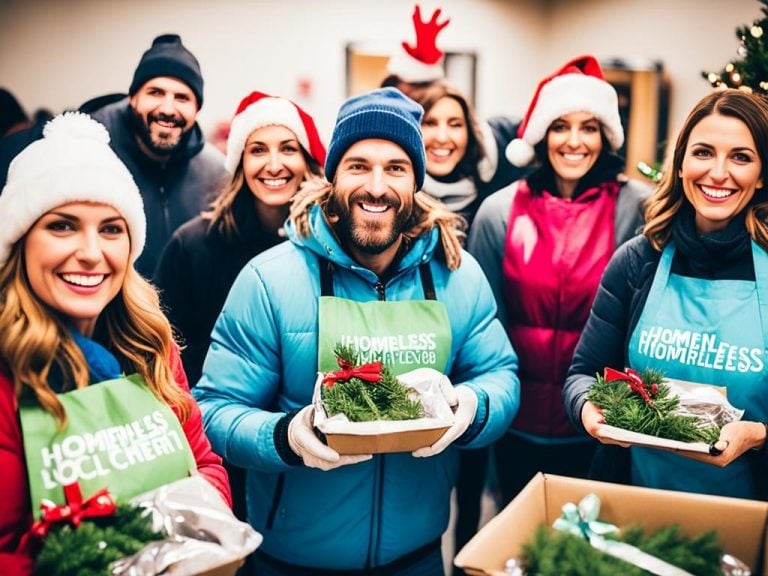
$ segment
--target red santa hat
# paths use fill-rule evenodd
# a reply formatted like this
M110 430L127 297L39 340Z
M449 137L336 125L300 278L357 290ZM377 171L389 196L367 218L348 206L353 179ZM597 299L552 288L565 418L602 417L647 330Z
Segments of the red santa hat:
M439 32L449 24L450 18L441 23L437 21L441 13L441 9L436 9L429 21L421 21L420 7L416 4L412 17L416 38L416 44L412 45L405 41L401 43L401 47L390 56L387 65L388 74L396 75L401 81L408 83L424 83L444 78L445 74L443 63L444 59L444 52L437 47L436 40Z
M605 79L599 63L592 55L584 55L570 61L554 74L543 79L539 84L524 119L518 129L518 138L509 143L506 149L506 156L513 165L520 167L528 165L535 157L534 146L544 138L551 123L561 116L575 112L587 112L593 114L601 123L609 145L613 151L619 150L624 141L624 133L619 115L618 98L615 90Z
M294 133L301 146L321 166L325 164L326 150L322 143L314 121L303 109L288 99L272 96L255 90L241 101L231 123L227 144L225 166L230 174L234 174L239 164L248 138L254 130L267 126L277 125L286 127Z

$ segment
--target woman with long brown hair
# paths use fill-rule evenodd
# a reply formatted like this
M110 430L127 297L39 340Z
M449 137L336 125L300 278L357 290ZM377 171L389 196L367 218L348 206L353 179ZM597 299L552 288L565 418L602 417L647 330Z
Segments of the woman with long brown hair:
M594 376L606 367L660 370L669 378L727 387L728 400L736 407L745 410L742 420L724 425L716 445L720 455L685 456L652 448L632 447L622 479L636 485L754 499L768 497L768 477L765 452L768 411L766 400L766 352L768 341L768 223L768 197L764 188L768 173L768 105L763 97L736 90L715 91L700 100L686 119L660 185L648 204L644 232L617 252L607 268L577 350L562 394L572 423L606 444L612 441L601 436L602 411L586 399Z

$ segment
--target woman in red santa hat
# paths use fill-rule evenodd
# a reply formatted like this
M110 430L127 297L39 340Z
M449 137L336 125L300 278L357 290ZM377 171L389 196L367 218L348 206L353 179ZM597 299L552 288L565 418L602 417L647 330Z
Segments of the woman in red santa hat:
M470 233L469 250L481 264L494 290L501 320L520 359L521 403L518 415L509 432L493 447L504 504L513 498L537 471L580 477L587 476L597 442L576 431L569 422L560 395L577 341L588 317L602 273L616 248L638 233L643 222L642 205L651 190L645 184L628 179L621 173L625 162L617 154L624 141L616 90L606 81L595 57L587 55L570 60L560 70L540 82L516 138L507 147L506 156L516 166L534 165L530 175L489 196L480 207Z
M154 278L171 321L186 345L181 358L193 386L200 377L212 330L235 277L251 258L284 240L282 227L288 215L290 202L304 181L321 176L326 153L313 120L304 110L289 100L254 91L241 101L232 121L228 138L225 165L231 177L209 210L179 228L163 251ZM230 469L235 513L245 520L245 506L241 471Z

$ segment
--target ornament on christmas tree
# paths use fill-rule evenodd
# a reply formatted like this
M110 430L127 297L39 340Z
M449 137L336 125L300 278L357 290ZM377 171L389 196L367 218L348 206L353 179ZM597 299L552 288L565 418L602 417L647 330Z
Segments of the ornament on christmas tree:
M719 438L720 429L727 423L741 418L743 411L736 409L728 403L724 395L715 386L701 385L665 379L663 373L657 370L647 369L640 373L628 368L623 372L606 367L603 375L597 375L596 383L591 387L588 398L594 405L602 409L605 424L602 429L606 436L625 442L713 453L712 446ZM647 436L673 441L679 444L648 441ZM622 434L621 430L636 434L636 436Z
M423 417L424 411L419 401L411 396L408 389L393 375L389 368L378 362L358 365L358 356L352 347L337 345L334 351L340 369L326 374L323 378L322 399L329 416L344 414L351 422L360 422L382 420L409 420Z
M729 63L719 72L702 72L702 76L716 89L736 88L749 92L768 94L768 46L764 30L768 24L768 0L761 0L763 18L748 25L739 26L736 30L736 35L740 42L737 51L739 59Z

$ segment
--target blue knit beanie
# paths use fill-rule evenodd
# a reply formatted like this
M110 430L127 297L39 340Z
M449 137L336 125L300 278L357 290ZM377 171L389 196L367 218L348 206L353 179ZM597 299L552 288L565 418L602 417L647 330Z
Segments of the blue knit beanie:
M128 92L132 97L147 81L155 77L166 76L177 78L189 86L197 98L198 110L203 104L203 80L197 59L182 43L180 36L173 34L165 34L155 38L150 48L145 51L135 72Z
M424 112L422 106L409 98L396 88L388 87L371 91L348 99L340 108L327 152L325 167L326 178L332 182L342 156L356 142L367 139L384 139L394 142L404 150L411 160L413 165L417 190L421 189L425 176L425 152L421 129L421 120Z

